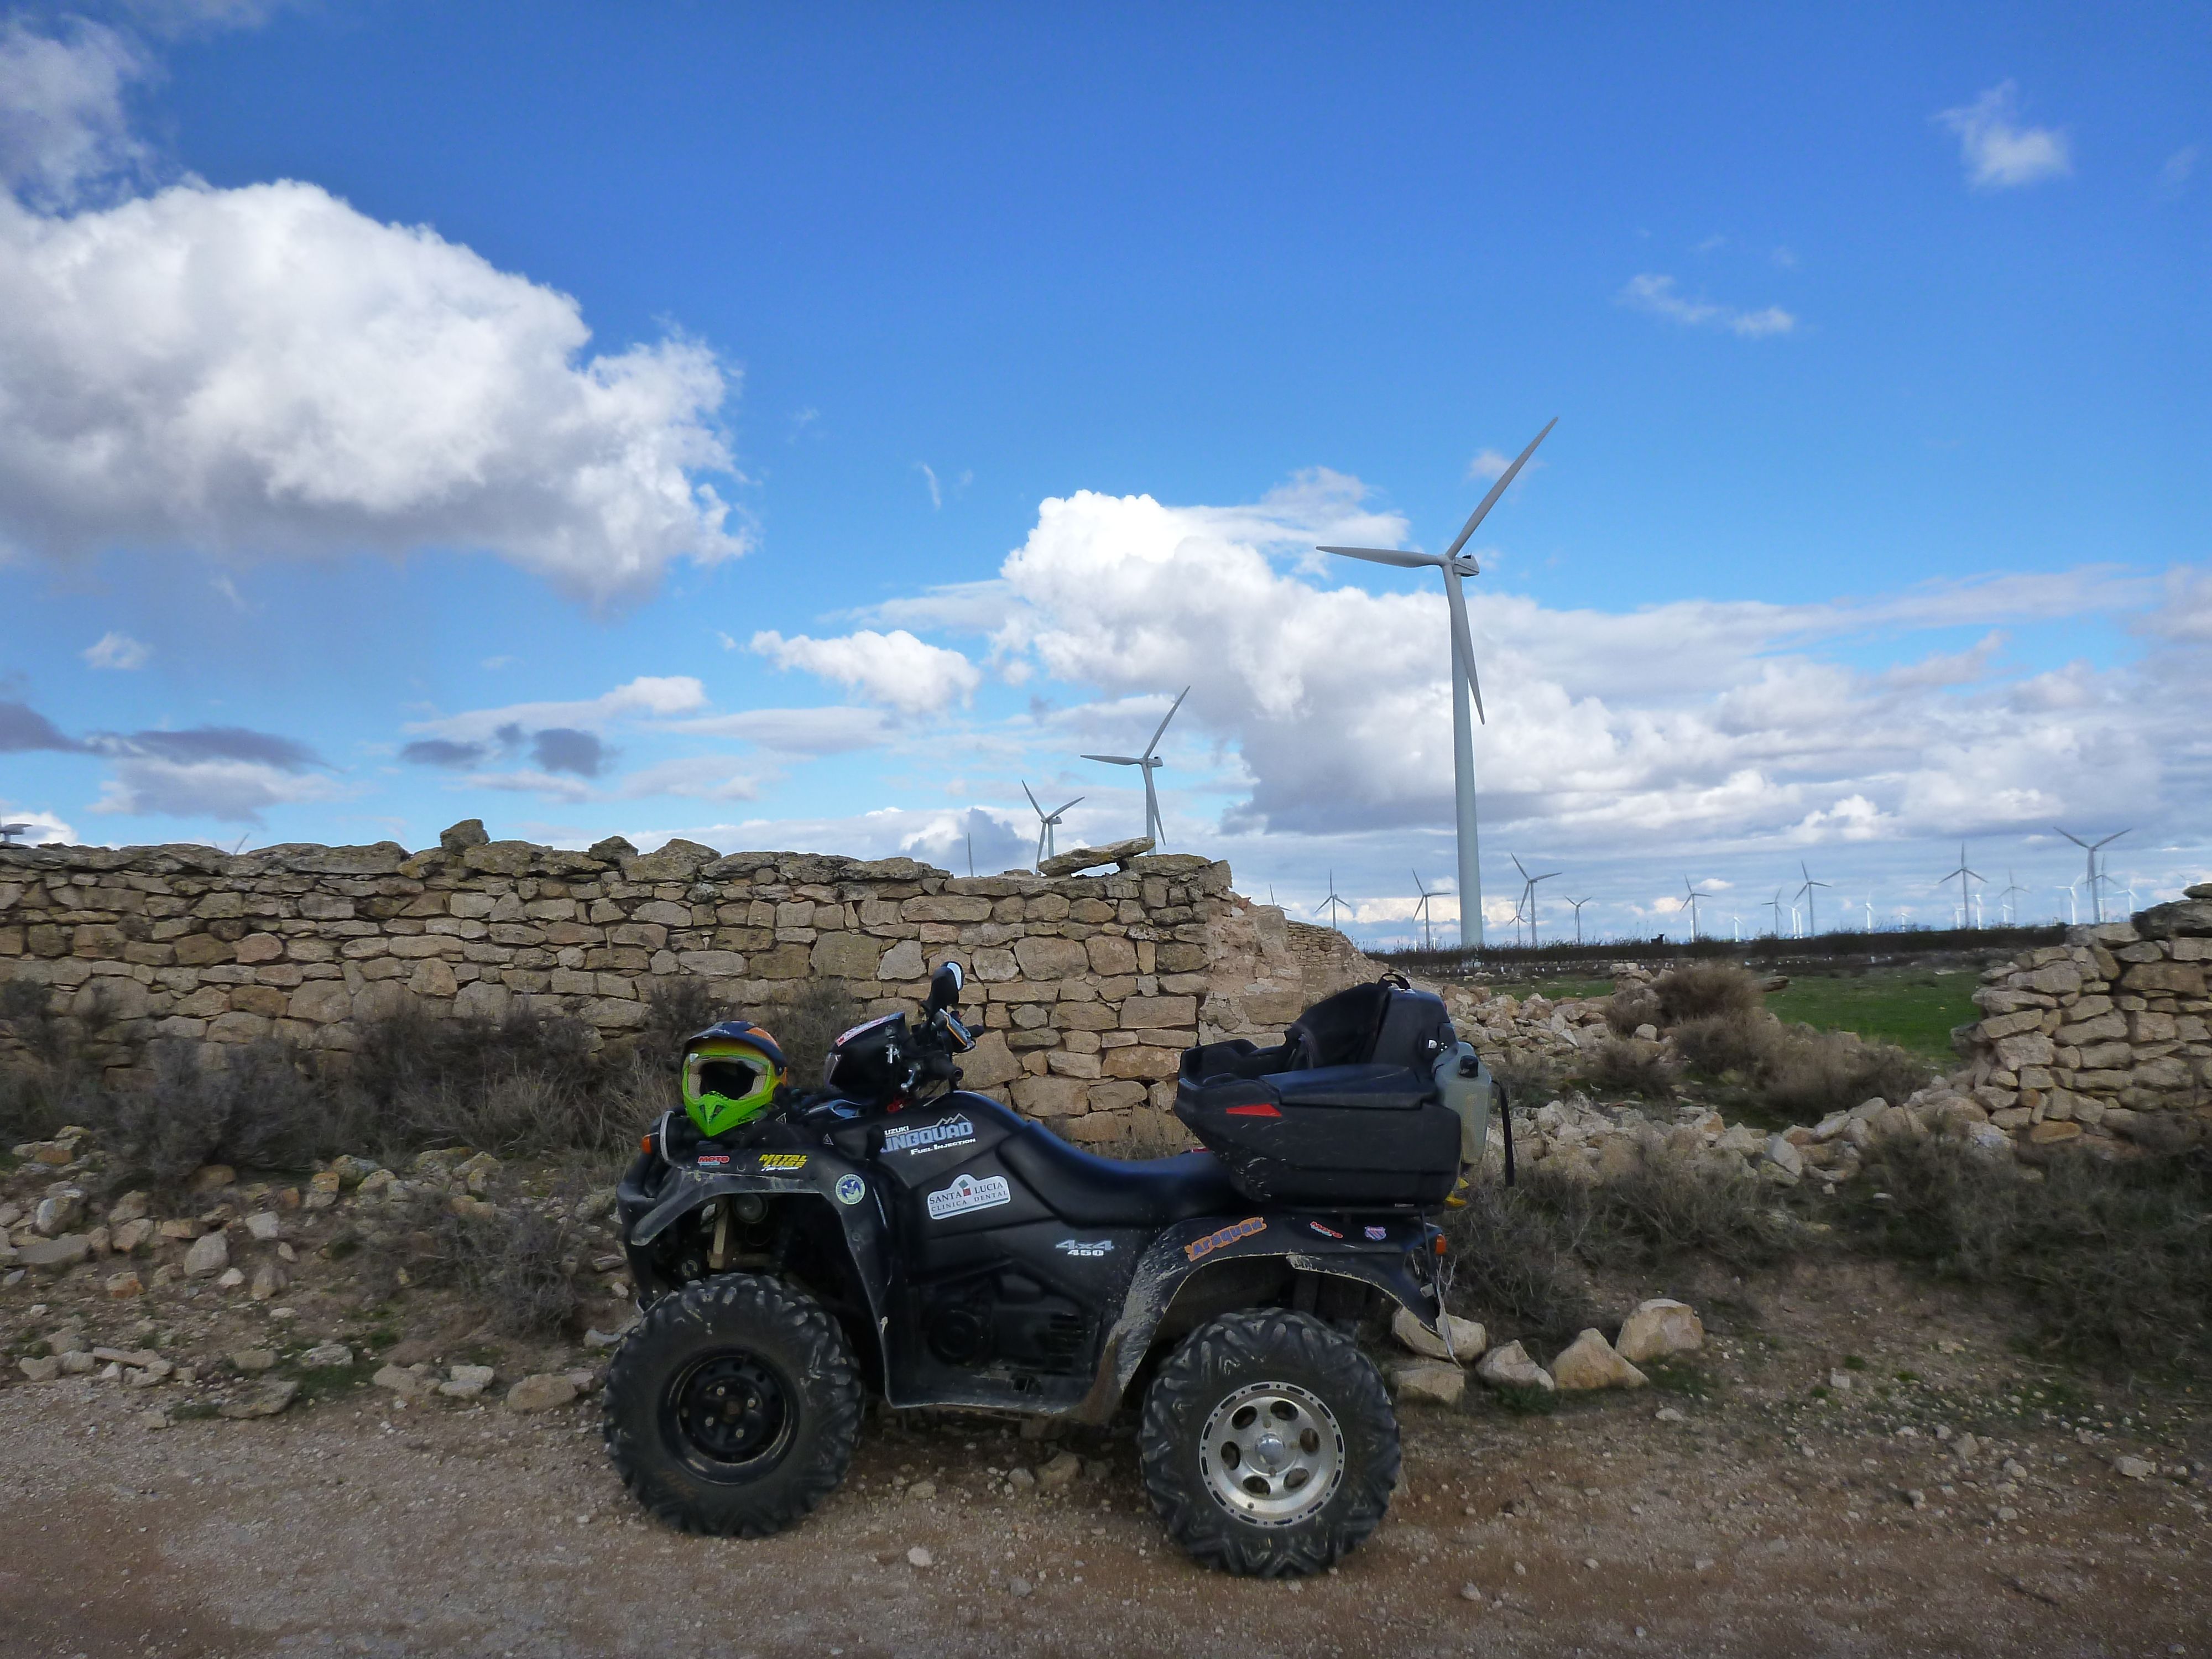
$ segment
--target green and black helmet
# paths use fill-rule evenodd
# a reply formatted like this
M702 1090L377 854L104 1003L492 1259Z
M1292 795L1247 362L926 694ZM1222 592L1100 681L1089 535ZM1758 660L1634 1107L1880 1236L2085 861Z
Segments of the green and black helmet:
M730 1020L710 1026L686 1039L682 1062L682 1092L686 1115L703 1135L717 1136L755 1121L767 1110L779 1085L787 1079L789 1067L780 1046L767 1030L744 1020Z

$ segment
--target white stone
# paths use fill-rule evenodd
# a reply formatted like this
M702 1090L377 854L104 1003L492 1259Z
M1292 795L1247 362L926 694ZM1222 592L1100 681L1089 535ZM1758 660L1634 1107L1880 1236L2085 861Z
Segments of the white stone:
M1428 1359L1394 1366L1389 1374L1393 1393L1401 1400L1428 1402L1448 1406L1458 1403L1463 1394L1466 1378L1462 1367L1448 1361Z
M280 1234L280 1219L275 1212L263 1212L247 1217L244 1224L250 1237L257 1242L275 1242Z
M1048 1492L1062 1491L1073 1483L1081 1472L1081 1460L1076 1454L1065 1450L1059 1453L1037 1469L1036 1477L1039 1488Z
M1428 1358L1455 1360L1461 1365L1473 1365L1482 1355L1486 1346L1485 1327L1479 1323L1447 1314L1442 1317L1451 1342L1448 1349L1443 1335L1430 1330L1409 1310L1401 1306L1393 1314L1392 1328L1395 1338L1409 1351Z
M210 1277L222 1273L229 1265L229 1252L226 1236L222 1231L216 1231L202 1236L192 1243L185 1258L184 1271L189 1277Z
M1780 1134L1770 1135L1764 1151L1765 1158L1793 1177L1802 1176L1803 1165L1802 1157L1797 1148Z
M925 1547L915 1546L907 1552L907 1559L911 1565L916 1568L927 1568L934 1565L934 1558L931 1551Z
M1566 1390L1587 1390L1616 1387L1634 1389L1647 1385L1648 1380L1642 1372L1616 1352L1600 1331L1589 1328L1555 1358L1550 1369L1559 1388Z
M1530 1358L1518 1340L1491 1349L1475 1367L1478 1377L1491 1388L1533 1389L1549 1393L1557 1386L1551 1375Z
M1676 1353L1701 1350L1705 1334L1699 1316L1688 1304L1665 1297L1644 1301L1622 1325L1615 1349L1621 1358L1635 1364L1660 1358Z
M448 1380L439 1385L439 1392L447 1396L460 1399L473 1399L481 1395L495 1379L495 1369L489 1366L455 1365L450 1368Z
M530 1413L554 1409L574 1402L578 1390L567 1376L559 1374L538 1374L520 1380L508 1390L505 1402L508 1410L519 1413Z
M350 1347L342 1343L332 1342L321 1345L309 1350L302 1358L301 1364L312 1369L349 1367L354 1363L354 1354Z

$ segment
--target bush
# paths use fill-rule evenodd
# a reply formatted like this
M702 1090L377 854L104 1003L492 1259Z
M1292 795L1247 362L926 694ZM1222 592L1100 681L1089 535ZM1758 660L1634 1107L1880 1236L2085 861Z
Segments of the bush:
M1807 1026L1775 1027L1759 1064L1756 1085L1768 1107L1801 1121L1812 1121L1877 1097L1899 1104L1931 1079L1932 1071L1926 1062L1893 1044L1867 1042L1848 1032L1818 1032Z
M1720 1015L1747 1018L1763 1008L1763 998L1759 981L1738 964L1723 962L1690 962L1679 964L1659 976L1650 988L1662 1017L1656 1022L1663 1028Z
M793 1085L805 1089L819 1085L831 1043L838 1035L863 1019L865 1009L843 980L817 978L807 981L797 999L772 1011L766 1022L788 1060Z
M690 975L666 977L654 985L646 998L647 1022L638 1036L635 1051L640 1063L652 1069L672 1069L680 1057L684 1042L692 1035L731 1016L708 981Z
M1516 1105L1540 1105L1560 1095L1565 1079L1560 1066L1547 1055L1537 1050L1510 1050L1486 1054L1484 1060L1493 1078L1504 1088L1509 1101Z
M1536 1333L1568 1336L1591 1322L1594 1316L1585 1275L1575 1260L1576 1235L1572 1221L1556 1203L1558 1184L1526 1176L1512 1188L1493 1181L1473 1185L1465 1207L1446 1212L1442 1224L1452 1247L1454 1301L1466 1311Z
M481 1312L495 1330L519 1337L550 1337L568 1329L584 1304L575 1279L591 1243L570 1219L574 1202L563 1200L541 1211L507 1189L497 1195L497 1212L489 1216L457 1216L446 1195L434 1191L417 1192L369 1244L363 1256L363 1273L379 1292L386 1296L403 1284L456 1291Z
M1595 1088L1607 1094L1630 1094L1650 1098L1668 1097L1680 1073L1680 1063L1659 1044L1638 1039L1607 1036L1585 1053L1579 1068L1582 1077Z
M1677 1051L1687 1064L1715 1078L1731 1072L1749 1075L1754 1073L1774 1045L1777 1024L1755 1014L1717 1012L1689 1019L1673 1031Z
M1692 1252L1704 1252L1740 1270L1775 1262L1788 1254L1797 1235L1790 1223L1774 1210L1771 1191L1735 1176L1703 1170L1681 1159L1652 1161L1611 1181L1582 1189L1589 1213L1580 1230L1584 1254L1589 1260L1656 1265Z
M1948 1137L1899 1136L1880 1142L1874 1170L1891 1201L1869 1209L1864 1223L1871 1248L1970 1284L2004 1285L2020 1292L2049 1350L2111 1367L2201 1364L2212 1349L2212 1158L2202 1149L2107 1161L2069 1152L2051 1160L2040 1182Z
M1649 1024L1657 1028L1661 1017L1661 1004L1651 986L1639 982L1619 988L1607 998L1603 1009L1607 1026L1618 1036L1632 1038L1639 1026Z
M224 1164L252 1168L300 1167L344 1150L345 1129L325 1110L326 1098L303 1071L292 1045L265 1039L230 1050L217 1060L184 1042L157 1042L148 1050L151 1081L105 1091L86 1103L92 1126L100 1130L120 1174L173 1191L204 1164Z

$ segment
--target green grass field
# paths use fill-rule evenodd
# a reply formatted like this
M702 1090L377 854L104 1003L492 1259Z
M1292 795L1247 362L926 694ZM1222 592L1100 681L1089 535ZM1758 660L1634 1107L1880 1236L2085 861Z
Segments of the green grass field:
M1867 1039L1889 1042L1941 1065L1954 1060L1948 1034L1954 1026L1979 1017L1970 998L1980 981L1972 969L1944 970L1905 966L1843 975L1793 975L1788 988L1767 996L1766 1006L1784 1021L1808 1024L1820 1030L1850 1030Z

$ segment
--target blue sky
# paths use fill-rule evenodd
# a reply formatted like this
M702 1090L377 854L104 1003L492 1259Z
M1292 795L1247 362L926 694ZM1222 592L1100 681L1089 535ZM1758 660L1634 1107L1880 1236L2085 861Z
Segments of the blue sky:
M2080 866L2049 828L2136 828L2112 866L2146 897L2207 873L2212 578L2207 570L2212 41L2194 8L1590 10L1179 9L276 6L149 3L10 14L0 58L0 811L87 841L428 839L465 815L508 835L898 852L994 870L1027 857L1026 778L1081 840L1133 831L1139 794L1080 751L1133 748L1187 683L1162 781L1172 847L1229 856L1245 890L1310 908L1334 875L1371 939L1405 933L1413 866L1449 885L1449 769L1443 603L1432 580L1306 556L1316 539L1447 543L1504 457L1556 414L1561 423L1477 537L1486 899L1511 909L1511 852L1562 877L1596 932L1676 930L1682 877L1717 890L1724 929L1805 861L1888 918L1942 921L1956 848L2048 914Z

